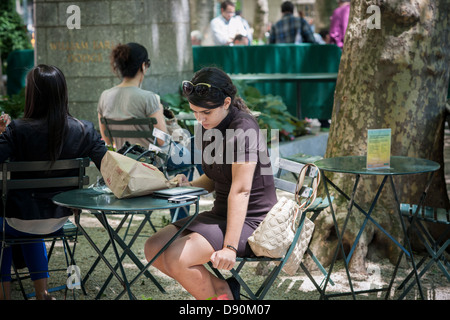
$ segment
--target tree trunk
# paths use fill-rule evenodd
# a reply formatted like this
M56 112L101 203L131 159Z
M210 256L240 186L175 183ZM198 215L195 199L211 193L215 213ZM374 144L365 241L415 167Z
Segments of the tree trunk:
M255 10L255 14L253 23L254 29L254 34L253 38L256 40L260 41L264 41L265 37L265 32L267 31L268 23L268 16L269 12L268 1L266 0L257 0L256 3Z
M207 45L211 45L212 41L210 31L210 22L215 16L214 8L215 8L215 0L189 0L190 12L191 27L191 31L198 30L202 33L203 37L203 42Z
M392 128L391 155L406 156L429 159L441 163L441 169L435 174L425 205L447 209L449 205L443 167L443 140L446 96L449 82L450 34L448 27L450 22L450 2L446 0L381 0L351 1L351 10L336 87L333 112L326 157L353 155L366 155L367 129ZM387 257L395 263L400 249L369 221L350 262L350 269L365 272L365 260ZM326 211L318 219L311 247L325 266L329 264L337 243L330 212ZM390 185L386 185L372 216L384 228L402 243L403 238L399 219L395 209ZM417 204L428 178L426 174L393 177L400 202ZM382 179L370 176L362 176L355 200L367 210ZM344 247L349 250L365 217L354 209L344 237ZM353 177L349 175L326 174L349 195L353 186ZM347 210L347 204L337 199L334 204L341 229ZM370 5L376 5L380 10L380 29L375 28L374 11L367 11Z

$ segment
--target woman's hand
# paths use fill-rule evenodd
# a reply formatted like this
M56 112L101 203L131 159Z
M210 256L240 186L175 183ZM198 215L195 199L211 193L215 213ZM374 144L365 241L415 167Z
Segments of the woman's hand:
M173 180L171 181L176 183L176 186L189 186L191 185L187 177L183 174L179 174L175 176L175 178L171 179Z
M230 270L234 267L236 260L236 252L233 250L228 248L224 248L221 250L215 251L211 256L210 261L211 261L214 268L219 269Z
M10 124L11 120L11 117L7 114L2 113L0 117L0 133L3 133L6 129L6 127Z

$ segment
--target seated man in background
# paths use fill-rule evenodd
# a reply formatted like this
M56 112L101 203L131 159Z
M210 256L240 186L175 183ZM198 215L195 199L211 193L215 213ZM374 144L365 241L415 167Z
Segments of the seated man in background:
M231 1L228 0L221 3L221 13L222 14L211 20L210 24L214 45L228 45L232 44L234 39L236 35L240 34L247 37L247 32L243 24L241 19L235 17L235 4Z
M289 1L284 1L281 6L282 15L283 15L282 19L275 23L272 27L270 32L269 41L270 44L287 43L300 43L304 42L309 43L316 43L313 33L309 25L306 20L300 17L296 17L293 15L294 11L294 7L293 3Z
M239 34L238 36L237 34L233 41L233 45L249 45L249 40L248 38L244 36Z

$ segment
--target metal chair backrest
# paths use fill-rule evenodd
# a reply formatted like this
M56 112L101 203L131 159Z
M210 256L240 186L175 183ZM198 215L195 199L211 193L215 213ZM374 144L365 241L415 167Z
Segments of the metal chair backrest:
M144 138L148 139L154 143L155 138L153 134L153 129L157 122L156 118L138 118L123 120L114 120L101 117L100 119L101 123L105 125L106 128L105 133L112 142L116 138ZM136 127L135 129L130 130L129 127L124 129L120 128L120 126L124 127L129 125L138 126L148 126L148 130L140 130Z
M85 173L85 169L90 165L90 158L77 158L75 159L58 160L52 163L49 161L31 161L7 162L0 164L2 174L0 178L2 181L0 188L2 191L3 210L5 215L6 204L8 191L22 189L66 188L65 187L81 188L89 183L89 178ZM20 173L50 173L53 175L47 177L25 178L21 177L16 179L13 175ZM61 171L60 175L57 171Z
M308 167L304 173L304 179L299 180L300 177L295 176L301 173L305 165L301 163L286 159L281 158L277 158L274 163L274 167L278 168L276 173L274 177L275 188L296 195L298 201L304 201L308 199L313 192L315 187L320 183L320 174L319 170L315 167ZM282 178L282 174L287 172L288 173L292 173L296 180L297 181L290 181ZM300 182L302 185L298 186Z

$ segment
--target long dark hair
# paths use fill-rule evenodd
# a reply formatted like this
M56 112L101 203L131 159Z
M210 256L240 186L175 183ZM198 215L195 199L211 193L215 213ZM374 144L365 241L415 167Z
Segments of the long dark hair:
M26 87L24 117L26 119L45 119L48 127L48 151L51 161L55 161L60 155L67 127L67 118L70 114L68 108L68 95L66 81L64 75L60 69L54 66L41 64L35 67L27 74L26 81Z
M221 69L213 67L207 67L197 71L191 80L192 84L207 83L214 87L210 90L208 95L200 96L193 91L190 95L186 96L189 102L197 106L210 109L222 106L226 97L231 97L231 105L245 112L250 113L249 109L245 103L237 94L237 89L228 75Z
M149 68L150 66L150 60L148 56L148 53L145 47L137 43L129 43L125 44L119 44L113 48L110 57L111 66L114 72L119 76L123 78L133 78L142 67L142 63L146 62L146 67Z

